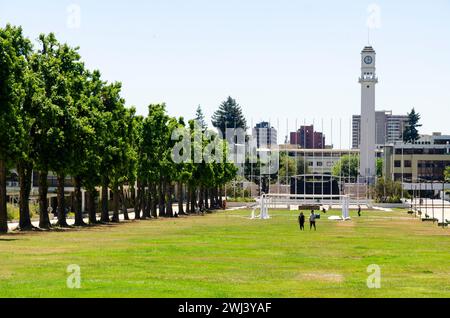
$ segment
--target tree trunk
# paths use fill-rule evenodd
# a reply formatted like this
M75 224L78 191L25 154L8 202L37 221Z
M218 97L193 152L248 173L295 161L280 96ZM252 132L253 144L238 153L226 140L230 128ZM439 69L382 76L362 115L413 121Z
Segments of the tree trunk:
M186 214L190 214L191 212L190 202L191 200L191 185L190 187L187 183L186 185L187 189L186 200Z
M140 199L139 198L140 202L139 208L141 215L141 219L145 220L147 218L146 213L147 215L146 210L148 206L148 197L147 183L145 182L144 181L141 185L141 190L139 195Z
M183 184L180 180L178 183L178 214L182 215L186 215L185 211L184 210L184 198L183 191L184 189Z
M150 183L149 184L149 191L151 191L151 213L152 217L157 218L158 218L158 213L157 209L158 201L158 197L157 192L156 183L152 182Z
M150 185L150 183L147 183L147 188L144 194L144 199L145 203L144 207L143 212L145 219L151 219L152 217L152 210L151 212L152 206L152 195Z
M58 220L57 225L61 227L68 227L68 225L66 219L66 214L65 193L65 176L61 174L58 174L57 177L57 192L58 208L57 206L58 214L57 212Z
M6 163L4 160L0 159L0 233L7 233L8 231L7 209L7 205L6 184L6 176L7 174Z
M219 210L222 206L222 204L220 202L220 187L216 187L216 206Z
M88 206L89 224L93 225L97 223L96 209L95 200L97 195L97 191L94 189L92 189L87 192L88 197Z
M220 186L218 192L219 192L218 195L219 204L220 208L223 208L223 195L222 197L223 190L222 186Z
M120 187L121 203L122 207L122 211L125 220L130 220L128 213L127 200L127 198L124 187L122 184Z
M172 183L167 183L166 187L167 191L167 209L166 217L174 217L173 208L173 191L174 187Z
M213 188L210 188L210 208L214 210L215 208L216 210L216 199L215 195L216 195L214 186Z
M31 221L29 203L29 198L31 190L32 165L21 160L20 161L17 166L17 170L19 177L20 190L19 199L19 212L20 216L19 223L19 229L22 231L31 231L33 228Z
M165 182L161 179L159 186L159 215L160 217L164 217L166 215L165 208L165 194L166 196Z
M139 181L138 181L137 200L136 205L137 207L135 213L135 219L141 219L141 211L143 214L144 204L144 195L145 187L143 182ZM142 218L144 217L142 214Z
M131 199L133 206L135 214L135 219L138 220L140 219L139 202L138 204L139 192L139 184L138 182L137 191L138 193L136 197L136 189L135 185L132 185L131 190Z
M104 181L103 179L102 190L102 207L101 218L101 222L105 222L108 223L111 221L109 215L108 197L108 193L109 189L108 184L109 183L107 179L105 179Z
M219 201L218 194L219 196L218 187L214 187L214 197L215 205L215 209L218 209L220 207L219 205Z
M112 222L117 223L119 223L120 220L119 215L119 193L118 186L116 185L114 185L112 191L113 189L113 215Z
M209 199L209 189L207 188L205 188L205 210L209 210L210 206Z
M191 213L195 213L196 211L196 191L195 187L192 187L191 190L191 194L190 198L191 202Z
M75 200L74 204L75 206L75 226L86 226L86 224L83 219L82 202L82 195L81 184L82 180L80 176L76 176L75 178L74 176L74 188L75 196L74 194Z
M201 212L205 211L204 210L204 190L202 185L199 190L199 205L198 203L200 211Z
M43 229L50 229L51 225L48 210L48 181L47 183L48 172L46 171L40 171L39 174L38 182L39 192L39 227Z
M137 188L137 195L135 205L135 219L137 219L137 220L141 218L142 197L142 186L141 182L138 181Z

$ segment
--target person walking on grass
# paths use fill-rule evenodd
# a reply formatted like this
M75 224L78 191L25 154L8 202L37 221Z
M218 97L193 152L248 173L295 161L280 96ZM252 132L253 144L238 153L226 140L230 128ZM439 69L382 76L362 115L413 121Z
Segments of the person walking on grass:
M301 231L304 231L305 217L302 211L299 216L299 220L300 228Z
M361 207L362 206L358 205L358 216L361 217Z
M314 212L314 210L311 211L310 220L310 229L311 231L313 226L315 231L316 231L316 216Z

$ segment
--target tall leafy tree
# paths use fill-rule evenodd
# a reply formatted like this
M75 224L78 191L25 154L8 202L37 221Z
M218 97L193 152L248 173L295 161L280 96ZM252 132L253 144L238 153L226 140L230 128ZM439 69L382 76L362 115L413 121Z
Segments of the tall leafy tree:
M241 106L232 97L228 97L220 106L218 110L213 114L212 121L213 126L220 130L223 136L225 137L227 127L228 128L241 128L245 130L247 129L247 123L245 118L243 114Z
M419 124L421 118L420 114L416 112L414 108L413 108L409 114L408 112L408 123L404 130L403 137L404 142L409 143L413 143L419 139L420 138L418 130L418 128L423 127L421 126L423 125Z
M128 211L128 197L124 186L127 185L129 190L131 201L134 207L135 193L135 185L137 180L138 158L138 148L137 146L138 138L136 126L139 122L139 119L136 119L136 109L132 107L126 110L124 120L124 125L123 125L125 141L126 143L123 148L123 156L124 160L123 165L123 175L121 179L121 187L120 191L121 199L122 212L124 215L126 220L129 220Z
M75 226L86 226L83 218L82 203L82 186L88 187L92 190L92 180L98 180L95 169L91 160L98 160L97 151L92 148L97 145L95 141L96 137L96 129L98 126L97 117L93 115L99 106L99 94L102 84L99 78L99 72L90 73L86 70L80 70L79 76L75 77L73 81L73 88L72 97L74 101L74 110L77 121L73 129L73 139L72 148L76 155L76 160L73 160L70 167L70 175L72 176L74 187L74 198ZM97 223L92 218L90 223ZM93 174L92 178L89 173Z
M8 25L4 28L0 28L0 133L0 232L8 232L7 217L6 182L7 167L12 164L12 161L21 150L20 140L17 139L23 132L19 114L19 106L23 101L25 94L23 85L27 61L27 57L31 49L30 42L23 35L22 28Z
M144 174L143 177L147 186L147 191L144 195L146 203L143 216L144 218L157 217L156 207L159 206L159 213L161 216L165 215L165 208L166 176L163 171L166 167L167 155L168 124L169 118L166 113L166 108L165 104L153 104L149 106L149 112L143 123L142 133L141 156L144 158L141 161L141 170Z
M37 124L38 126L37 114L41 105L46 103L45 96L45 91L42 83L36 73L34 73L30 67L32 61L37 57L34 53L32 57L30 54L29 62L24 74L26 74L24 84L25 97L19 108L19 114L22 134L19 138L21 147L21 151L16 160L16 164L20 185L20 212L19 229L23 231L31 230L34 228L31 223L29 203L32 184L32 175L35 164L34 155L34 137Z
M141 219L141 213L144 209L145 197L145 188L144 188L146 172L147 163L147 159L144 155L143 150L144 143L143 136L143 130L144 116L136 116L134 119L134 125L133 123L135 137L134 142L134 147L136 150L137 159L136 166L136 186L137 184L136 195L134 201L135 219Z
M105 127L100 138L101 140L100 150L101 152L100 156L101 160L100 169L102 177L102 205L101 222L110 222L108 197L109 187L111 187L113 194L113 209L114 207L113 221L118 222L118 217L116 209L118 209L119 182L120 170L119 168L122 162L120 145L121 146L123 142L123 136L118 136L122 117L124 114L124 105L125 101L120 97L121 87L121 83L113 83L103 87L102 94L102 119L105 123Z
M60 60L58 54L58 48L59 44L53 33L47 35L41 34L39 37L39 48L30 64L34 74L38 77L44 88L44 96L41 100L39 105L33 112L34 122L30 136L33 147L33 159L35 168L38 172L39 202L39 212L40 214L39 227L47 229L51 227L48 211L48 176L50 168L50 160L55 148L55 143L59 138L59 132L56 128L58 124L58 115L60 112L60 106L61 97L58 93L59 85L62 80L60 73Z
M84 124L78 132L80 135L80 143L76 143L80 153L77 161L73 167L74 174L78 180L76 183L80 186L80 182L87 192L87 210L90 224L98 224L95 205L98 195L96 187L101 185L101 155L102 137L107 129L103 117L102 91L105 83L101 79L101 75L98 70L93 72L85 72L86 80L84 88L83 102L79 105L83 107ZM81 213L79 205L81 199L78 196L76 212L77 216L76 224L83 225ZM76 196L80 195L78 190Z
M180 163L174 163L174 178L177 184L178 204L178 214L186 215L187 213L184 208L184 189L186 184L192 176L192 163L188 162L184 162ZM179 118L177 128L183 131L185 135L189 135L184 118ZM180 136L180 140L174 140L170 142L173 149L175 143L180 141L184 136ZM183 152L186 150L182 149L182 153L176 154L182 156L187 155Z
M58 75L56 79L56 83L52 98L54 103L58 108L56 116L56 125L52 128L54 132L53 150L52 154L49 158L51 170L55 172L57 176L58 220L57 225L63 227L67 227L65 193L65 185L66 177L71 171L72 165L76 158L77 154L75 150L72 146L76 141L77 135L76 131L78 126L82 124L77 116L77 110L75 104L75 100L79 95L79 81L84 69L84 65L80 60L80 56L78 53L78 48L72 48L66 44L62 44L58 43L56 47L56 56Z
M132 132L133 134L133 118L135 114L135 108L128 109L127 110L121 102L120 108L116 112L117 117L115 121L117 125L115 128L115 141L117 152L115 157L116 159L110 177L110 185L113 191L113 222L119 222L119 208L120 202L122 207L122 211L126 220L129 220L126 201L125 203L124 185L134 181L135 154L133 147Z

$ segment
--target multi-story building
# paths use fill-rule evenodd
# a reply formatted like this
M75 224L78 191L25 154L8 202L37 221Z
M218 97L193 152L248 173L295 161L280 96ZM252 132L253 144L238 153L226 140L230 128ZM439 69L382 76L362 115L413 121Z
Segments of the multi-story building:
M269 122L263 122L256 124L256 125L253 129L253 137L256 139L258 148L264 147L271 148L276 145L277 145L278 142L277 131L274 127L271 126Z
M375 122L376 145L379 146L383 146L387 144L393 144L403 140L403 133L408 123L408 115L393 115L391 111L377 111L375 116L376 124ZM361 138L361 115L353 115L352 136L352 148L357 150L360 146Z
M385 149L390 154L386 159L392 168L391 174L394 180L401 181L406 183L411 182L415 183L422 181L443 181L445 168L450 165L450 135L444 136L439 133L435 133L430 136L423 136L415 143L408 143L398 142L391 146L391 150Z
M326 149L302 149L297 146L287 145L280 145L278 150L282 153L286 153L292 158L303 159L308 168L308 172L311 174L328 175L332 175L332 170L336 163L338 163L342 157L348 155L355 156L359 156L359 149L354 149L350 150L346 149L345 150L325 148Z
M295 132L290 132L290 145L297 145L304 149L321 149L325 148L325 137L322 132L316 132L314 129L314 125L308 126L301 126L299 130Z

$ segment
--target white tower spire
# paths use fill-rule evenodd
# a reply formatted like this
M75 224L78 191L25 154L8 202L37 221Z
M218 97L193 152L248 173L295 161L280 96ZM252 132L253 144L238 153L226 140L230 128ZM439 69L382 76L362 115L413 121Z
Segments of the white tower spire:
M376 175L375 140L375 87L378 82L378 79L376 75L376 51L370 46L366 46L361 53L361 60L362 64L361 71L361 76L359 80L361 87L361 124L360 159L360 182L368 183L374 183Z

